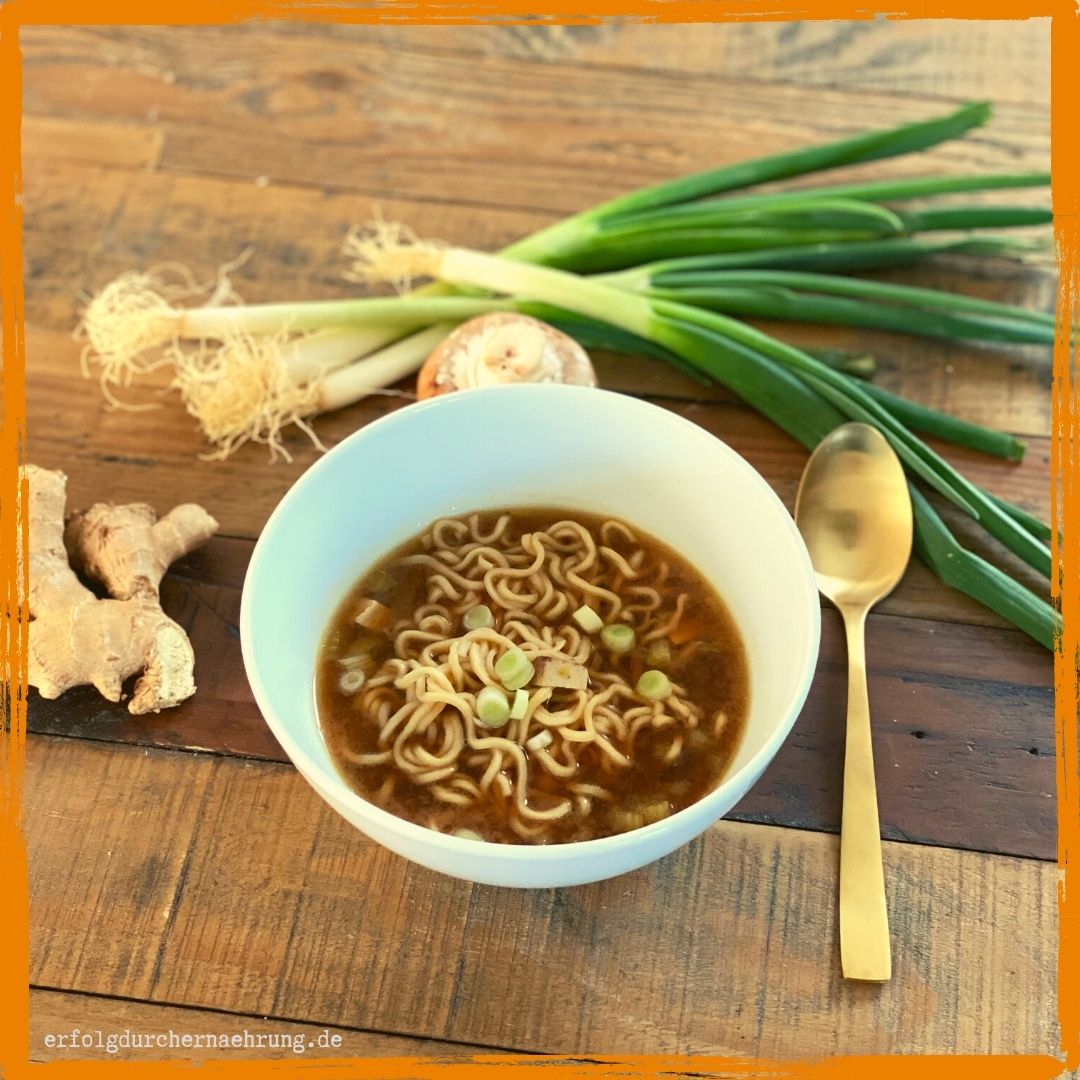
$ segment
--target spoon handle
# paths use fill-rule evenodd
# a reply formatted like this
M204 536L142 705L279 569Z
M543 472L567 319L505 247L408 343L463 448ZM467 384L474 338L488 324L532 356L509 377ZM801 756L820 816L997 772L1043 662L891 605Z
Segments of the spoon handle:
M847 636L849 675L840 860L839 924L842 970L846 979L885 982L891 978L891 955L880 836L866 674L864 632L866 609L843 610Z

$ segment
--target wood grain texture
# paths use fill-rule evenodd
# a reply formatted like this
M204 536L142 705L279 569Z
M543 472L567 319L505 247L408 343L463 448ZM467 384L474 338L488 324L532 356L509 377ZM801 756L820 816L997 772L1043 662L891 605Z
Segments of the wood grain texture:
M869 633L870 679L883 836L891 838L1047 859L1055 858L1054 746L1050 657L1018 631L908 618L897 613L913 602L906 586L871 617ZM281 761L287 760L259 714L243 673L238 626L242 577L252 546L248 541L220 538L178 563L163 584L164 607L188 632L196 652L197 696L180 707L147 717L131 717L122 705L107 704L92 688L78 689L51 703L32 694L29 713L31 731L156 747L173 747ZM816 830L839 831L846 682L843 634L833 610L825 609L821 662L808 700L790 738L754 789L732 813L732 818ZM935 596L939 589L926 580L926 592ZM909 577L927 573L915 565Z
M210 1060L289 1059L299 1064L307 1058L345 1058L418 1057L451 1060L492 1052L494 1048L331 1026L315 1026L272 1017L148 1003L112 997L33 988L30 993L30 1062L63 1060L146 1061L183 1058L198 1061Z
M804 142L898 122L897 98L867 89L856 92L817 87L808 117L803 86L748 81L743 73L670 71L564 62L528 62L496 54L436 52L385 39L377 26L319 40L264 32L255 25L238 34L216 27L30 28L23 46L28 114L157 124L166 135L159 166L166 171L254 177L399 198L412 197L568 213L625 189L711 165L789 148ZM1046 105L1002 103L992 126L968 139L873 169L894 175L938 166L945 170L1045 168L1048 151ZM911 119L942 112L942 102L910 97L903 110ZM700 33L693 25L677 28L682 42Z
M362 1028L526 1050L613 1052L705 1052L781 1056L868 1052L1046 1052L1056 1045L1053 975L1056 870L1049 864L911 845L886 844L886 865L896 957L895 979L883 988L842 984L835 952L835 838L727 821L656 865L605 883L575 889L518 891L471 886L424 871L372 844L324 805L294 771L277 765L32 736L29 749L26 818L31 865L32 981L37 984L257 1015L304 1017L307 1023ZM176 792L198 812L192 828L178 829ZM119 819L118 799L129 824L122 839L101 826L104 818ZM127 921L135 896L155 917ZM122 954L152 959L119 965Z
M1045 19L991 23L941 19L892 22L880 16L860 21L844 21L675 26L609 19L594 26L558 26L380 27L380 37L405 47L512 57L524 61L573 61L594 65L741 77L753 80L956 97L977 97L1046 105L1049 101L1049 24ZM277 33L352 37L354 29L331 24L298 31L295 24L279 22L268 25Z
M22 136L23 155L28 161L54 159L70 163L152 169L157 163L163 141L162 132L152 127L104 122L98 123L54 117L38 117L24 124Z

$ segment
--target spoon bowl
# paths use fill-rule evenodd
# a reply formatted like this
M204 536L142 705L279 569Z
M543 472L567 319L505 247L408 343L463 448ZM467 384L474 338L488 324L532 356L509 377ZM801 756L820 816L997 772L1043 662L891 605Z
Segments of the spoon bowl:
M850 423L836 429L818 446L805 470L796 504L796 520L812 559L820 591L839 608L845 605L873 605L893 590L903 574L910 557L912 542L912 509L902 465L882 434L870 425Z

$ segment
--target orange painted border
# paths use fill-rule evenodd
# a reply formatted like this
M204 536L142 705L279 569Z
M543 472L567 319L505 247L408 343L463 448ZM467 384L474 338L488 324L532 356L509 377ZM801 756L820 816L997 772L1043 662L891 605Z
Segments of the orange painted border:
M0 914L4 937L0 967L0 1077L92 1077L121 1073L167 1077L192 1068L187 1062L57 1062L29 1065L29 929L26 848L20 825L26 714L26 491L17 478L25 440L20 146L22 75L18 36L20 24L221 24L257 17L364 23L595 22L618 15L653 22L869 19L875 14L853 0L796 0L782 5L755 0L589 0L587 12L578 0L417 0L407 3L336 0L188 0L169 11L151 13L143 0L0 0L0 609L0 681L12 688L0 705L8 729L0 733ZM1075 863L1080 854L1080 379L1066 329L1080 320L1080 152L1075 139L1080 93L1080 12L1076 0L919 0L887 11L889 18L1021 19L1051 16L1052 78L1052 189L1060 276L1051 441L1052 514L1062 533L1054 542L1054 592L1061 602L1065 628L1054 659L1060 880L1059 1013L1062 1060L1051 1056L838 1057L822 1061L788 1062L694 1056L576 1057L479 1056L467 1062L420 1059L269 1061L211 1061L201 1066L202 1074L256 1078L318 1070L320 1080L357 1076L381 1080L463 1080L493 1072L502 1080L532 1080L540 1068L545 1078L657 1077L685 1071L729 1077L818 1080L906 1080L916 1069L921 1077L984 1080L1048 1080L1080 1065L1080 884Z

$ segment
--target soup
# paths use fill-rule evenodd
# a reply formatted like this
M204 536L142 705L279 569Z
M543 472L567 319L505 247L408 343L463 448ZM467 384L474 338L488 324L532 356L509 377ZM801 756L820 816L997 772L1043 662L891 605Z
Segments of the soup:
M748 710L748 663L739 633L722 599L698 571L667 545L620 520L576 511L526 508L440 519L378 563L348 592L331 620L320 650L316 678L317 710L326 743L338 770L357 794L392 813L426 827L474 839L507 843L566 843L618 834L659 821L698 800L718 784L735 752Z

